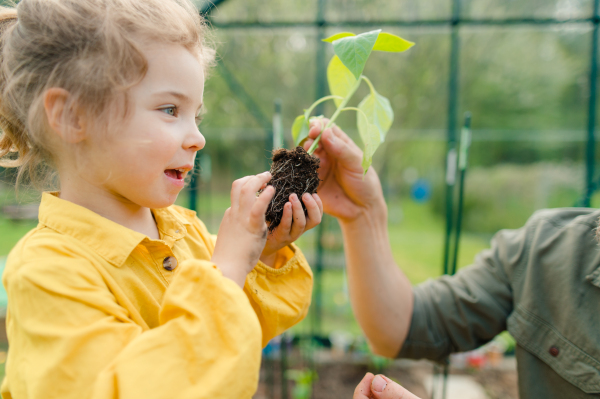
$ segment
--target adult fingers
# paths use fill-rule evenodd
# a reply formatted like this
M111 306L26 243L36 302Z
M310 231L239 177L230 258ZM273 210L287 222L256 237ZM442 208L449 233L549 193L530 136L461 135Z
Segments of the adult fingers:
M325 127L329 121L329 119L327 118L313 118L309 123L309 133L308 137L313 139L316 138Z
M356 388L354 392L353 399L368 399L372 398L371 391L371 384L374 377L373 373L367 373L363 378Z
M305 229L305 231L311 229L316 226L321 222L322 214L322 209L320 209L314 198L310 194L306 193L302 196L302 200L307 210L307 219Z
M242 188L243 188L245 183L254 176L245 176L245 177L238 179L233 182L230 197L231 203L231 207L233 210L237 210L239 206L239 200Z
M266 225L265 220L265 214L269 205L269 204L275 193L275 189L271 186L267 186L263 192L259 196L253 204L250 210L250 225L253 227L251 228L260 229Z
M332 127L333 133L339 138L347 143L350 143L355 144L353 140L337 125L333 123Z
M306 219L301 202L296 194L292 194L290 197L290 201L292 202L292 208L293 220L290 233L291 238L294 240L296 239L303 233L306 226Z
M371 392L373 396L377 399L420 399L397 383L382 375L378 375L373 378L371 385Z
M344 167L354 171L362 172L361 159L362 161L362 152L352 141L348 142L343 138L344 133L341 137L331 129L326 129L321 138L321 142L325 151L327 152L330 157L335 159L343 165Z

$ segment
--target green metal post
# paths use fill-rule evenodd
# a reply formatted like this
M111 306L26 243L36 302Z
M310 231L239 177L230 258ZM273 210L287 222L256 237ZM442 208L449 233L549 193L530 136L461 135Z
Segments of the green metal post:
M276 99L274 103L273 127L272 143L271 143L273 150L284 147L283 126L282 107L282 103L281 99Z
M449 264L451 243L451 239L453 228L453 205L457 155L456 150L456 137L457 113L459 93L459 68L460 46L459 26L460 24L460 0L453 0L453 9L451 23L451 39L448 94L447 159L446 157L446 230L444 247L443 270L444 275L449 273ZM448 359L445 359L443 370L442 398L446 399L448 370L449 364Z
M189 202L188 206L191 211L197 211L198 194L200 183L199 173L200 167L200 159L197 159L194 165L188 191L189 193Z
M316 239L314 289L314 308L312 328L312 337L322 335L322 294L323 256L324 249L322 243L322 239L325 223L322 222L317 229ZM317 99L326 95L327 80L326 73L326 45L322 41L325 37L324 16L326 0L318 0L317 11L317 23L318 27L317 34L317 39L315 97ZM324 104L319 104L316 109L316 115L323 114L323 110Z
M286 372L288 367L287 350L286 334L285 332L281 334L280 355L280 366L281 376L280 374L281 382L281 399L289 399L288 382L286 376Z
M468 157L471 140L471 132L470 128L471 122L471 115L468 111L465 116L464 126L461 133L459 161L458 169L459 171L459 182L458 205L456 223L456 228L453 255L453 261L451 267L450 274L453 275L456 273L462 222L462 217L464 198L464 189L466 173L468 162Z
M600 0L595 0L594 7L591 53L590 68L590 92L588 112L588 121L586 155L586 190L583 205L589 207L594 188L594 182L593 184L595 164L595 136L596 114L597 88L598 60L598 39L600 19L599 14L599 10Z
M446 232L443 263L443 273L448 274L449 268L450 244L453 227L453 197L455 180L456 154L456 123L459 86L459 59L460 51L459 46L460 0L453 0L453 12L451 34L450 63L449 73L448 102L447 149L446 182Z

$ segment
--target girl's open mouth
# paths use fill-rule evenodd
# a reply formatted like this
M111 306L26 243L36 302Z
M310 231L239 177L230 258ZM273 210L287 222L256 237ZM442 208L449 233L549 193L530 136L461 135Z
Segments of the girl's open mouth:
M178 186L184 186L184 179L186 172L185 170L179 169L168 169L164 171L164 173L171 182Z

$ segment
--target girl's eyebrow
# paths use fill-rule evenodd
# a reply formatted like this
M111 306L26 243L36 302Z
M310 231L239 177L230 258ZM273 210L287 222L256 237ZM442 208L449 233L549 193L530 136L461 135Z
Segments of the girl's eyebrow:
M156 93L157 96L168 95L170 95L178 99L182 102L187 103L193 103L193 101L190 97L185 94L179 92L173 91L163 91L165 92L160 92ZM202 107L204 103L200 103L200 105L198 109L199 111Z

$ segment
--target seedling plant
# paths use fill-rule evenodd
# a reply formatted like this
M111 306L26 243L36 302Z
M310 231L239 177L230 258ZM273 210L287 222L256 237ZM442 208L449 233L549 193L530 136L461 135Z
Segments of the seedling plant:
M362 168L365 174L372 163L373 154L384 141L393 121L394 115L389 100L376 91L371 81L362 73L369 57L373 51L399 53L410 49L414 43L392 34L376 30L356 35L349 32L338 33L322 41L332 43L335 54L329 63L327 70L327 79L331 94L317 100L299 116L295 120L292 127L292 136L297 147L293 150L279 149L274 152L271 170L272 178L269 184L274 186L277 192L268 209L266 217L271 231L279 225L285 204L292 193L296 193L300 199L303 193L315 193L319 183L318 172L319 160L312 155L317 148L323 131L331 127L339 115L343 112L351 111L356 112L356 123L363 146ZM309 149L305 151L301 146L308 137L311 116L316 106L326 101L334 101L337 108ZM369 86L369 92L355 108L347 105L363 81ZM302 203L305 213L307 208Z

